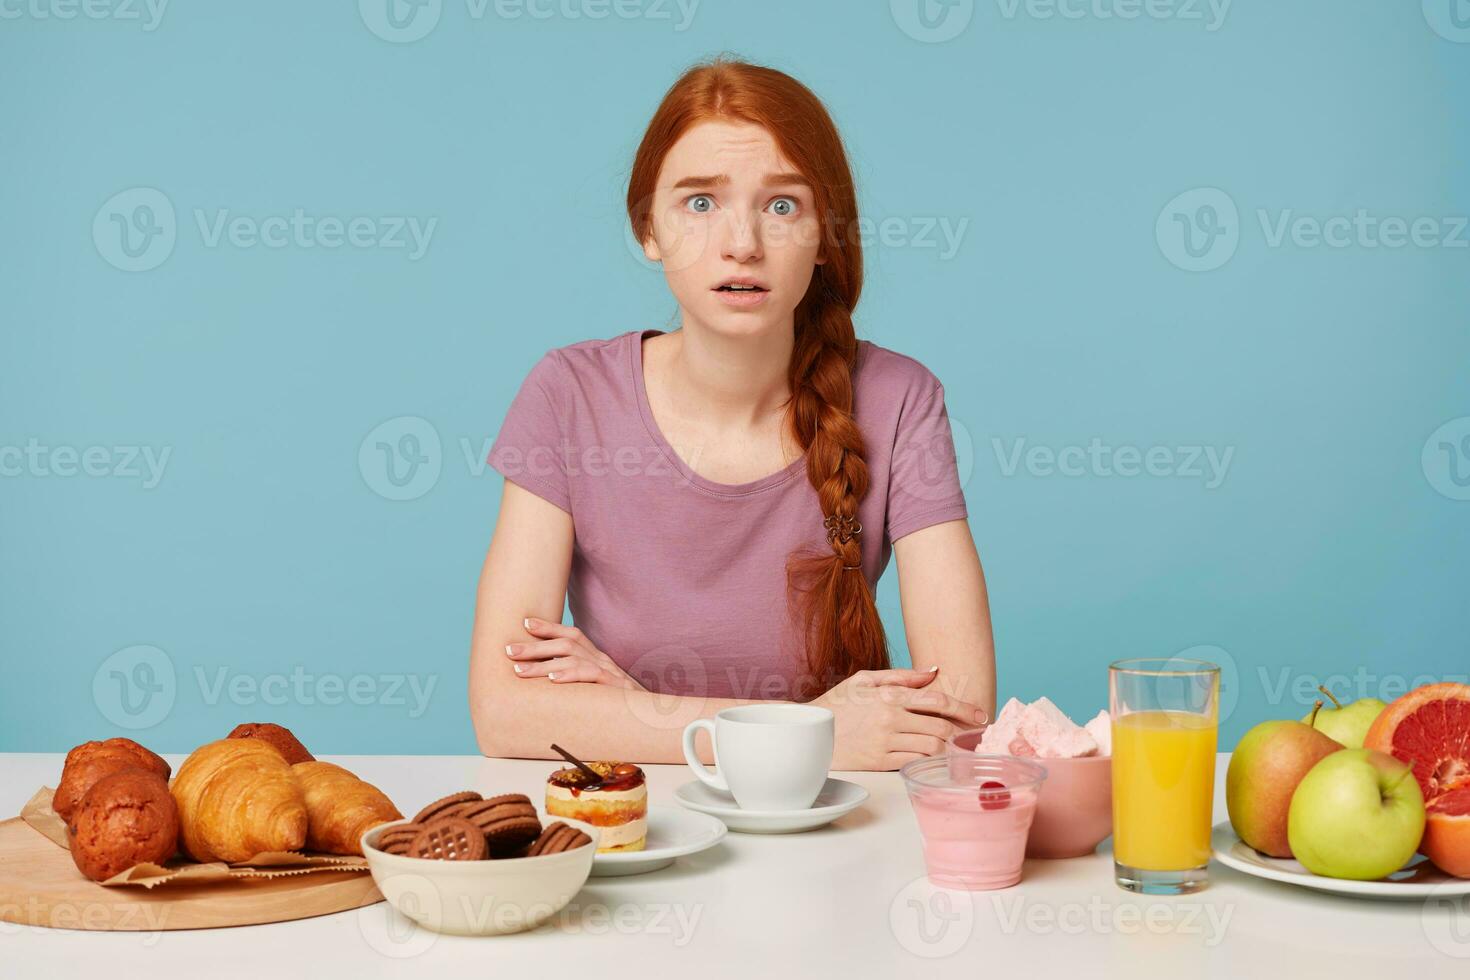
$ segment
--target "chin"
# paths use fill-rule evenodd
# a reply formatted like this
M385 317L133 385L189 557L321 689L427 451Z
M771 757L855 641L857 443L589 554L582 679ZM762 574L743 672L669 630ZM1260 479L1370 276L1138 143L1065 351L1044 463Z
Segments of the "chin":
M782 329L791 319L791 311L782 312L770 309L755 311L740 311L721 307L710 311L698 319L706 330L716 335L737 338L761 336Z

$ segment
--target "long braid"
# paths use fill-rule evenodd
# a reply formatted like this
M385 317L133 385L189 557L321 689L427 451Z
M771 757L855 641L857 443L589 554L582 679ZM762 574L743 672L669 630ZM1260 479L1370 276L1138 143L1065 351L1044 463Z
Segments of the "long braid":
M828 532L827 551L798 550L788 561L788 580L794 598L800 598L801 621L806 631L809 687L798 695L814 696L855 671L889 666L886 638L871 590L862 569L862 530L857 521L859 504L868 490L869 476L862 433L853 417L852 368L858 351L849 308L821 284L813 283L812 303L804 322L798 316L797 341L791 364L792 424L797 440L807 453L807 477L815 489Z

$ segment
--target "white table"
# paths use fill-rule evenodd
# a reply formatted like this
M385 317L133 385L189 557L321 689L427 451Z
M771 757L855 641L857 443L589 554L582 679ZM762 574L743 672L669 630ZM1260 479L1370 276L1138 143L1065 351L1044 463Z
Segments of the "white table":
M546 976L672 980L678 974L709 978L919 977L1168 977L1172 980L1309 978L1470 976L1470 904L1368 901L1331 896L1251 878L1212 862L1210 889L1192 897L1135 896L1114 886L1108 844L1086 859L1028 862L1024 881L1009 890L969 894L932 889L925 880L915 821L897 773L840 773L873 794L865 806L823 830L790 836L728 835L721 846L644 877L592 878L567 909L534 933L480 939L440 936L417 929L383 903L354 912L245 928L147 933L97 933L0 924L0 976L22 978L147 976L154 979L235 976L253 978L430 976L537 980ZM380 786L407 811L451 791L524 792L536 798L553 762L492 760L476 757L358 756L330 758ZM38 786L55 784L62 754L0 754L0 813L15 814ZM691 777L682 766L647 766L651 803L673 805L674 788ZM1223 780L1229 754L1220 755L1215 819L1224 819Z

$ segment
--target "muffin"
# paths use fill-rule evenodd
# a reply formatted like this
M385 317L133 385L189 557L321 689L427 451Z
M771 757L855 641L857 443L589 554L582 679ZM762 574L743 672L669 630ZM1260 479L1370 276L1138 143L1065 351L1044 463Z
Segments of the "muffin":
M72 859L82 874L95 881L104 881L141 862L163 863L176 853L180 826L177 808L164 779L152 770L132 767L118 770L99 779L82 798L67 829Z
M76 746L67 753L60 780L53 798L53 808L63 821L70 823L82 798L99 779L125 768L136 767L156 773L166 783L171 774L171 766L159 756L133 740L119 737L100 741L90 741Z
M557 770L548 777L545 809L549 816L575 819L597 826L601 831L598 853L644 850L647 828L647 791L644 772L635 764L596 761L585 764L600 777L595 781L579 768L569 767Z
M228 738L253 738L264 742L277 749L289 764L294 765L298 763L316 761L314 757L288 728L272 723L246 723L237 726L229 733Z

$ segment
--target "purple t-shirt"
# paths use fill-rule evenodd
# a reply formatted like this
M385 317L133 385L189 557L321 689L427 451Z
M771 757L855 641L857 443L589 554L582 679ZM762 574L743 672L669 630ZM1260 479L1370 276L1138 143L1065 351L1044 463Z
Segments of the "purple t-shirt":
M806 474L804 457L761 479L738 485L715 483L696 474L672 448L654 422L644 386L641 342L653 329L552 349L534 366L517 392L487 462L505 477L572 514L575 539L567 596L574 621L593 643L648 689L671 694L790 700L805 690L803 635L788 607L785 562L798 545L828 551L820 504ZM864 436L870 486L860 506L862 571L873 588L888 563L893 541L924 527L967 517L941 385L931 372L910 358L862 340L853 372L855 418Z

